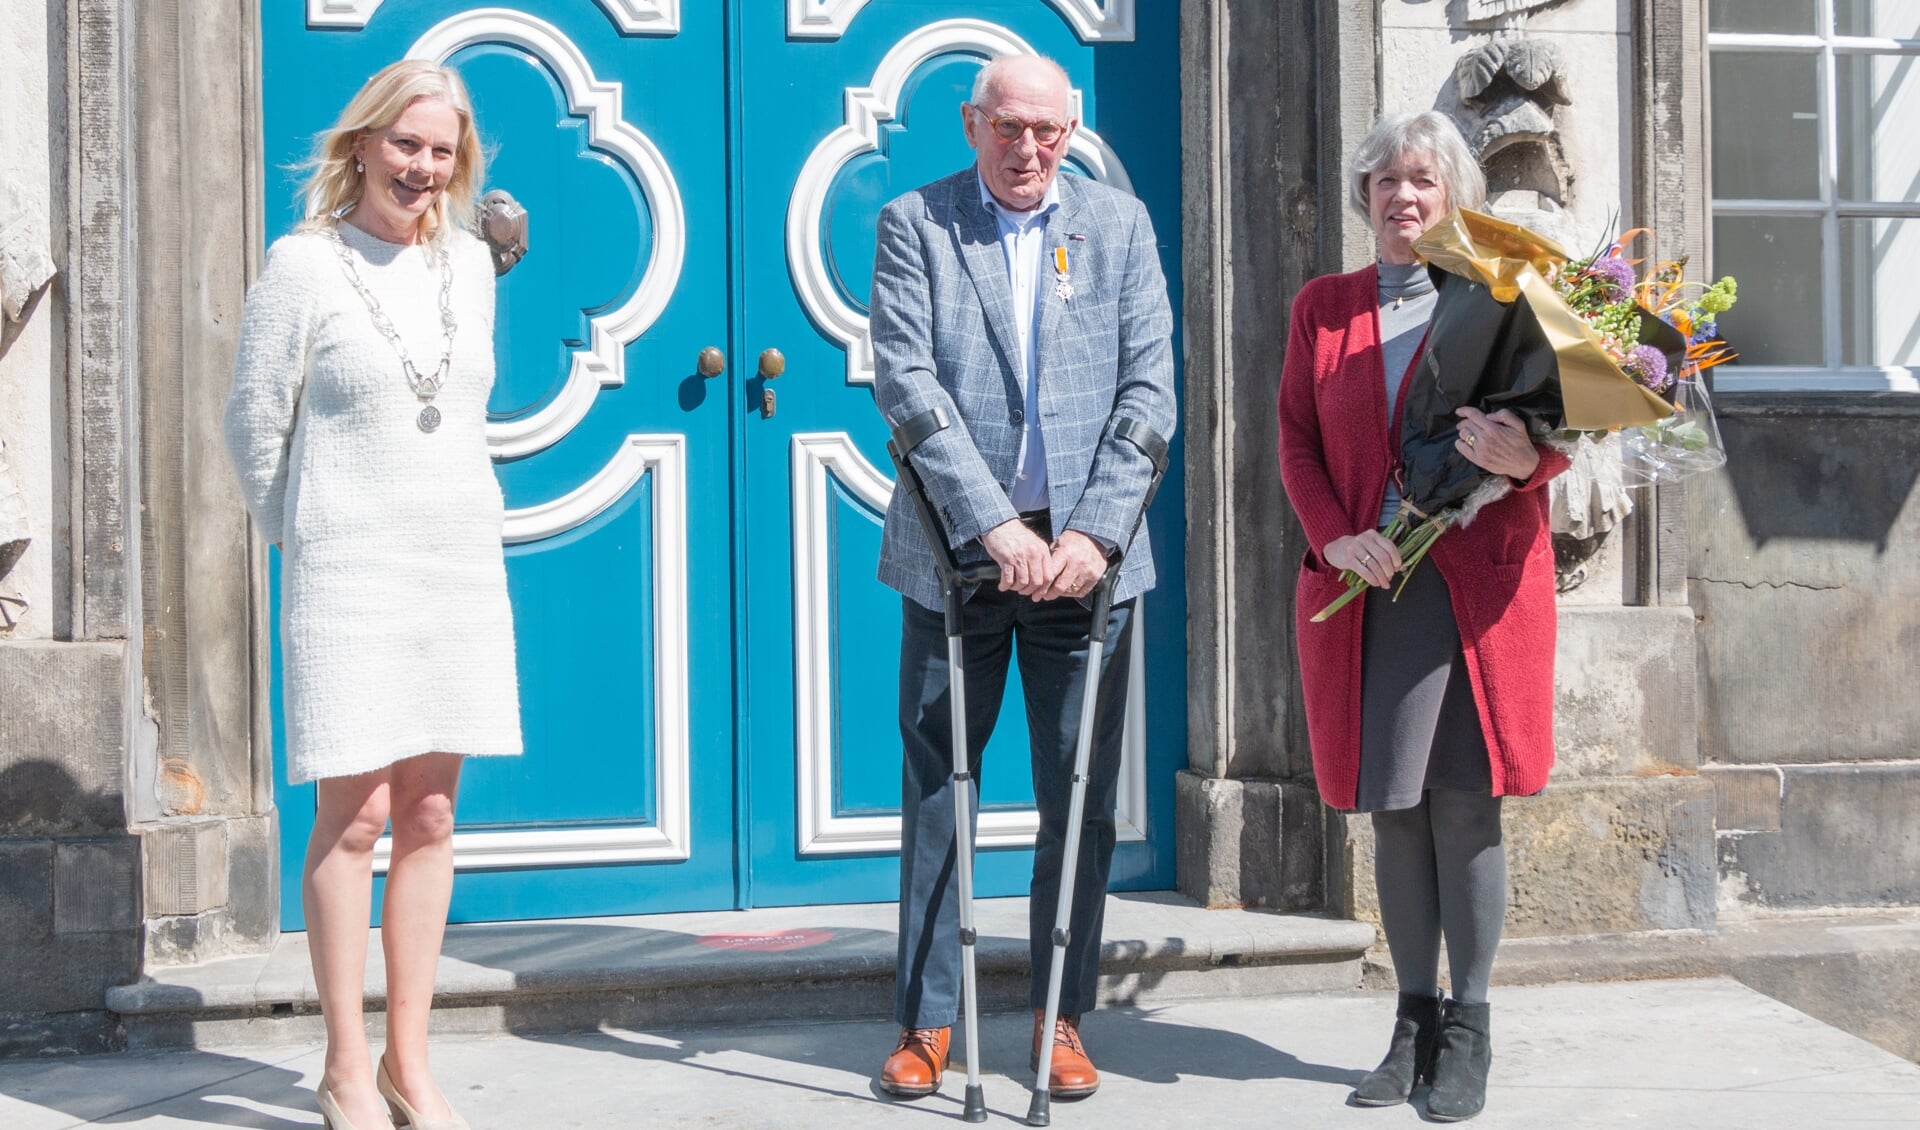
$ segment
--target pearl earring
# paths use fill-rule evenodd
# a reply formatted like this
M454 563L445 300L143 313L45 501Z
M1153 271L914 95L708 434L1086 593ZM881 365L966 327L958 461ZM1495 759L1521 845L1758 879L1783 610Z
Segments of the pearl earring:
M356 173L364 173L364 163L356 158L355 168L356 166Z

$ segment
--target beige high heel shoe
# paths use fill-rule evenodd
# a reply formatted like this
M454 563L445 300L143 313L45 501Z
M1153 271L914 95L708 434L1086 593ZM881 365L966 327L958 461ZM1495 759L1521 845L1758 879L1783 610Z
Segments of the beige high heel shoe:
M377 1088L388 1103L395 1127L408 1127L412 1130L472 1130L466 1120L456 1113L445 1119L428 1119L421 1116L397 1090L386 1067L383 1055L379 1061L376 1080Z
M324 1130L357 1130L356 1126L345 1115L324 1083L318 1086L316 1094L317 1102L323 1117ZM385 1127L375 1128L375 1130L396 1130L389 1121ZM384 1079L384 1066L381 1074Z

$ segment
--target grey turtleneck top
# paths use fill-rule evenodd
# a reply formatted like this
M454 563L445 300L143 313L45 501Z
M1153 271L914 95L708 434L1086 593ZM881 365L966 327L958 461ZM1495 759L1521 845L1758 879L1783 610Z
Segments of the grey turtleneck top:
M1394 431L1394 406L1407 371L1423 338L1436 301L1434 285L1423 264L1394 264L1378 263L1379 320L1386 395L1387 415L1384 425L1390 431L1390 442L1397 447L1400 437ZM1389 480L1380 518L1380 526L1388 525L1399 507L1401 496L1396 483Z

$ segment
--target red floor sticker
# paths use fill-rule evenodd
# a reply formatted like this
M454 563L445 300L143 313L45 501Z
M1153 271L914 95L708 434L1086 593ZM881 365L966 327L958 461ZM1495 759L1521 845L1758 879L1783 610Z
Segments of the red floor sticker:
M736 933L703 935L696 939L699 945L717 949L762 952L781 952L807 948L825 943L834 937L833 931L821 929L803 929L768 933Z

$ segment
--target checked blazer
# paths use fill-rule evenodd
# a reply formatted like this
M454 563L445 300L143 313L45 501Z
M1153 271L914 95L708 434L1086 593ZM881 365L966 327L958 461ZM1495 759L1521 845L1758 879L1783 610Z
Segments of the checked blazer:
M894 199L880 213L870 316L877 404L891 429L935 405L946 409L953 426L924 441L912 458L961 561L985 561L980 535L1018 516L1010 500L1024 425L1025 394L1010 284L995 217L982 205L977 171L970 167ZM1116 420L1132 416L1170 440L1176 425L1171 313L1153 229L1144 205L1125 193L1063 171L1058 177L1059 208L1046 222L1037 341L1038 402L1045 442L1052 530L1077 530L1113 546L1126 544L1151 475L1151 463L1136 447L1112 434ZM886 516L879 568L880 581L931 610L943 606L933 557L904 489L896 486ZM1115 602L1151 589L1155 577L1148 531L1142 523L1115 584ZM1073 295L1057 296L1052 267L1056 247L1066 247Z

